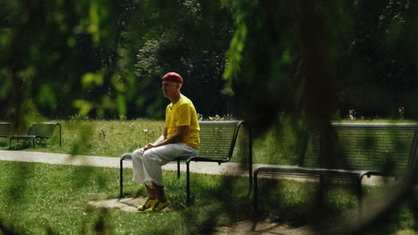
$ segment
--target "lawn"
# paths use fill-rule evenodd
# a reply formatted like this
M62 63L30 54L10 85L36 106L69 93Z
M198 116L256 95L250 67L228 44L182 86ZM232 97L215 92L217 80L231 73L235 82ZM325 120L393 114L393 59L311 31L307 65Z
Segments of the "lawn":
M88 205L88 201L114 198L118 197L119 169L66 166L32 163L0 162L0 191L0 229L5 235L14 232L21 234L210 234L216 226L229 226L238 221L253 218L252 199L248 194L248 183L247 178L192 174L192 206L185 207L185 186L184 177L178 180L175 172L164 172L167 193L173 204L170 211L162 213L130 213L115 209L98 209ZM290 227L297 227L310 223L327 222L330 227L335 223L335 218L346 215L357 208L356 197L347 185L337 184L328 191L325 197L326 211L317 204L318 186L316 182L305 181L262 179L260 183L263 198L258 219L267 218ZM122 153L131 151L157 138L162 130L163 122L153 120L112 121L60 121L63 127L62 144L60 148L57 134L49 141L49 145L23 149L27 151L38 151L68 153L76 155L90 155L120 157ZM407 198L379 218L361 233L366 234L413 234L418 231L416 221L418 217L418 196L416 191L412 191ZM254 162L289 164L296 160L292 150L295 145L294 138L276 137L272 131L254 138ZM129 177L125 177L125 193L133 197L145 194L145 190L131 182ZM382 193L377 186L365 186L366 195L370 195ZM237 148L233 161L242 161L245 154L241 148ZM245 145L246 132L241 134L238 146ZM8 142L3 140L0 145L2 149L8 149ZM132 175L131 169L127 169L125 174Z
M117 209L101 210L88 205L88 201L118 197L118 169L111 168L78 167L32 163L0 162L0 168L3 169L0 175L0 188L2 192L0 196L0 221L9 229L22 234L92 234L96 233L105 234L208 234L215 226L229 225L233 222L250 217L247 191L248 183L245 178L222 178L218 176L192 175L193 187L194 205L188 208L184 206L185 197L184 186L184 180L178 180L175 172L165 172L166 188L169 197L173 203L170 211L162 213L136 213L124 212ZM144 189L131 183L127 190L132 196L145 193ZM128 175L133 173L127 170ZM233 199L228 195L234 195Z

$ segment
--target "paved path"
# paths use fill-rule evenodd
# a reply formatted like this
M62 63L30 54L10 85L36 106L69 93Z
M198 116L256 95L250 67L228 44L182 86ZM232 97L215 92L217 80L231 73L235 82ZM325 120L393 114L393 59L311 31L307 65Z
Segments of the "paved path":
M102 167L109 167L120 168L120 158L115 157L95 156L73 156L66 154L25 151L16 151L0 150L0 160L9 161L34 162L40 163L72 165ZM248 176L248 167L237 163L224 163L220 165L216 163L204 162L192 162L190 165L190 171L193 172L206 174L237 175ZM177 170L177 164L173 161L162 167L165 170ZM124 167L132 168L132 164L131 161L124 161ZM181 170L185 172L185 164L181 164ZM258 166L257 164L252 167Z
M109 167L120 168L120 158L116 157L96 156L73 156L66 154L25 151L18 151L0 150L0 160L9 161L34 162L40 163L72 165L84 166L103 167ZM206 174L229 175L248 177L249 172L247 165L243 164L227 162L220 165L216 163L206 162L192 162L190 165L190 171L192 172ZM375 184L383 179L373 176L369 178L363 178L363 184ZM177 165L175 162L171 162L163 166L163 170L168 170L177 171ZM132 168L132 161L124 161L123 166L126 168ZM274 165L262 164L253 164L253 170L260 166L272 166ZM186 170L185 164L181 164L181 172Z

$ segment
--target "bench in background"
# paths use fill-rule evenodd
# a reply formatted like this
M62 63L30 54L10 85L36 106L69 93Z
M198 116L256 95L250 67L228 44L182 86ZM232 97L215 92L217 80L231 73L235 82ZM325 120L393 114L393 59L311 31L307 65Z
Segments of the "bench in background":
M180 177L180 162L186 162L186 192L187 196L186 201L188 205L190 202L190 161L215 162L219 164L230 161L233 155L237 140L238 134L244 123L243 121L199 121L200 129L200 147L197 156L181 156L175 159L177 163L177 176ZM120 162L120 198L123 198L123 161L133 158L132 157L131 153L126 153L122 155ZM250 191L252 186L252 138L249 134L249 154L248 158L249 164L249 173Z
M3 138L8 138L12 135L16 134L17 133L17 129L16 125L10 122L0 122L0 137Z
M61 125L60 123L52 122L44 122L42 123L32 123L26 135L15 135L9 136L10 143L9 144L9 148L11 148L12 144L12 140L16 140L17 141L21 140L30 141L34 148L36 144L37 143L39 144L37 145L43 144L45 143L47 139L51 138L54 133L56 127L58 126L59 130L59 142L61 147L62 137L62 132Z
M319 177L320 181L325 177L339 178L351 181L355 184L359 204L359 210L361 213L362 187L362 181L363 177L372 175L402 177L403 175L411 173L416 156L418 138L417 133L418 123L333 123L335 133L335 137L331 143L324 143L318 133L310 133L304 153L299 165L295 166L261 166L254 171L254 210L258 211L258 176L262 174L291 175ZM336 154L331 157L332 162L328 161L324 161L319 158L321 149L320 146L334 146L334 151Z

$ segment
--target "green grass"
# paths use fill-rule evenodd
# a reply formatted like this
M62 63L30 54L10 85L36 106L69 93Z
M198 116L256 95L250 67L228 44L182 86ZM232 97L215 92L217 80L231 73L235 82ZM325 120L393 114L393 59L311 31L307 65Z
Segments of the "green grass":
M112 198L118 198L118 169L53 165L34 163L0 162L1 173L0 178L0 220L7 229L23 234L189 234L210 234L216 226L229 226L238 221L253 218L251 200L247 194L247 178L192 174L192 189L193 205L185 208L184 177L177 179L175 172L164 172L167 193L173 204L170 211L162 213L135 213L125 212L118 209L100 209L89 206L88 201ZM318 210L316 203L318 189L316 183L287 180L271 180L265 179L260 181L263 199L260 206L265 216L269 216L279 223L295 227L310 223L326 220L329 225L333 225L333 219L356 207L356 199L345 185L338 186L329 191L326 197L328 211ZM400 231L404 234L411 234L416 228L414 215L417 204L417 196L415 192L411 197L392 210L390 214L382 218L385 225L373 225L363 234L396 234ZM128 196L144 195L145 190L127 179L125 183ZM125 173L128 175L133 173L129 168Z
M185 198L184 185L184 177L178 180L175 172L165 172L166 188L169 198L174 202L171 211L160 213L129 213L117 209L101 210L88 205L88 201L110 198L117 198L118 190L118 169L108 168L78 167L30 163L0 162L0 168L4 169L0 175L0 188L2 192L0 196L0 218L6 227L25 234L45 234L49 232L56 234L92 234L96 232L111 234L205 234L215 226L229 225L234 221L250 217L249 213L240 208L249 208L247 196L247 180L243 178L230 178L226 180L219 176L192 175L194 206L187 208L182 205ZM134 195L143 193L144 189L130 183L131 186L127 188L128 193ZM237 203L225 205L219 202L227 202L230 194L233 194ZM127 174L133 174L128 169Z
M185 178L177 179L175 172L168 171L164 173L167 195L174 204L169 212L148 214L140 213L130 213L115 209L102 210L89 206L87 201L105 199L118 197L119 183L118 168L99 168L11 162L0 161L0 229L13 231L23 234L204 234L210 234L215 226L228 226L238 221L253 218L252 198L248 196L248 178L192 174L192 206L185 208ZM318 208L318 185L314 182L283 180L260 179L260 218L268 218L291 227L324 221L331 225L336 217L344 215L358 208L355 195L346 184L334 184L323 198L323 203ZM63 127L62 148L59 145L57 132L47 145L34 148L24 148L25 151L38 151L119 157L122 153L132 151L157 138L162 131L163 121L141 120L128 121L59 121ZM405 199L364 231L363 234L416 234L418 217L418 195L414 190ZM254 162L290 164L296 159L292 150L296 147L294 137L284 134L277 136L271 131L254 139ZM126 169L125 174L125 193L129 196L145 195L145 189L131 182L132 169ZM239 141L233 161L244 161L246 140L244 132ZM366 195L383 193L377 186L365 186ZM1 140L0 145L3 150L8 148L8 140ZM18 144L19 149L25 147Z
M123 152L130 152L150 142L154 141L162 134L164 125L163 121L149 120L117 121L109 121L99 120L95 121L84 120L80 121L59 121L62 126L62 147L59 146L58 130L54 135L47 146L42 146L29 150L68 153L83 155L110 156L120 157Z

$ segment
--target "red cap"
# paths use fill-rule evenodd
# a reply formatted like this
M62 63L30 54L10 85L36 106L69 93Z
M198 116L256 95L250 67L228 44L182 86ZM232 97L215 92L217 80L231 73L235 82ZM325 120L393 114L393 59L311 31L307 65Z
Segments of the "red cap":
M162 80L171 81L182 84L183 83L183 79L182 79L181 75L175 72L168 72L170 73L166 73L162 78Z

